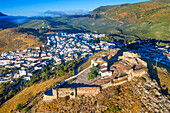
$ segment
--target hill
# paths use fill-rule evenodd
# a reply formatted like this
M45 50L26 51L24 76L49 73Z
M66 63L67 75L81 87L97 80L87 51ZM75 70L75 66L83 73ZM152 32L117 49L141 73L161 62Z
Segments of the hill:
M0 16L0 28L3 29L15 27L18 27L19 25L24 24L24 23L29 21L33 19L31 18L30 18L22 16Z
M98 13L103 13L108 10L121 7L129 4L122 4L120 5L111 5L105 6L101 6L97 8L92 11L93 14Z
M4 14L0 12L0 16L8 16Z
M66 75L64 76L63 76L56 78L52 78L48 80L43 82L37 83L29 87L27 87L12 98L10 99L6 102L0 107L0 113L10 113L10 112L15 110L15 109L19 103L21 104L25 104L30 102L33 101L33 103L36 103L34 99L34 98L38 97L39 94L51 87L57 82L58 82L62 81L70 76Z
M131 34L136 35L141 38L152 38L166 40L170 40L169 28L170 18L169 20L170 16L169 14L170 10L169 3L151 2L144 2L142 3L132 4L121 7L108 10L103 13L104 16L112 20L116 20L122 23L122 25L118 28L122 29L123 33L126 34L133 35Z
M170 18L169 12L170 13L169 3L165 1L164 2L153 0L155 1L150 1L146 2L131 4L116 5L106 6L102 6L93 10L91 15L89 15L82 17L60 17L48 18L46 17L33 20L26 23L22 25L22 27L29 28L34 28L38 29L42 27L44 27L48 28L52 30L62 30L68 32L88 32L86 31L97 33L119 34L134 36L137 38L148 39L148 38L166 40L170 40L169 28ZM130 38L126 38L130 40L132 39Z
M121 7L113 8L110 9L105 11L103 15L112 20L117 20L119 21L133 23L138 22L149 21L153 22L162 21L160 17L159 16L160 13L159 10L166 9L166 10L162 11L167 13L168 9L165 8L169 7L168 3L162 3L152 2L148 1L150 2L144 2L140 3L132 4L125 5ZM168 16L168 14L164 15L167 16ZM156 21L151 21L151 20L155 20Z
M17 50L22 50L28 48L33 48L39 46L43 44L43 40L45 36L39 33L37 30L25 28L11 28L7 29L0 31L0 53L5 52Z
M166 112L168 113L169 107L169 102L168 98L159 93L159 88L158 84L154 81L153 81L146 75L147 76L136 78L133 81L124 83L124 84L117 86L111 86L105 89L103 89L101 93L94 96L78 96L74 99L67 97L63 98L55 99L51 102L47 102L42 100L40 100L31 108L30 112L85 112L92 113L90 112L109 113L126 113L130 111L134 113L138 111L143 112ZM166 102L161 102L164 98ZM161 97L163 98L158 98Z

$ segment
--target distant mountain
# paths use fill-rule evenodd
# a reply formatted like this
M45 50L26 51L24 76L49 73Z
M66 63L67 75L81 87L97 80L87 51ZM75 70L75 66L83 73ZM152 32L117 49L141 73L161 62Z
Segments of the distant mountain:
M22 16L9 16L5 15L7 16L0 16L0 28L4 29L9 28L16 27L20 25L25 23L26 22L30 21L31 20L36 18L30 18Z
M3 16L8 16L0 12L0 17Z
M150 1L157 2L165 2L163 3L167 2L165 3L170 3L170 0L152 0Z

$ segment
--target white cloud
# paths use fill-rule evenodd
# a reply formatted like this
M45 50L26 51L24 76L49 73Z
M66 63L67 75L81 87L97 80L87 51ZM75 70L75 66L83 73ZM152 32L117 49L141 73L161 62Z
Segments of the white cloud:
M86 15L91 13L89 11L79 10L74 10L60 11L53 11L49 10L45 12L44 11L45 16L59 17L64 16L78 15Z

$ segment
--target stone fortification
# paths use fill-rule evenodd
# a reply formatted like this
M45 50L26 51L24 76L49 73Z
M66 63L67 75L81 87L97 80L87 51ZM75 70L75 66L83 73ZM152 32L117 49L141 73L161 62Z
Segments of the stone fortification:
M147 69L147 64L145 61L141 60L139 55L134 53L127 52L123 52L123 56L119 56L118 61L119 59L119 61L115 63L115 66L113 71L116 72L116 69L119 75L118 74L118 79L113 79L111 83L111 81L107 83L103 84L99 87L100 86L92 87L86 87L68 88L61 88L60 86L55 89L52 89L51 93L44 92L44 100L51 100L56 99L61 97L65 97L69 96L71 98L75 98L76 96L87 95L95 95L100 93L101 92L101 88L103 89L108 87L111 86L115 86L123 84L127 82L127 81L131 81L134 77L140 77L146 74L147 74L148 70ZM102 72L101 77L108 75L110 74L106 73L108 69L108 61L107 63L105 59L104 61L104 57L100 58L91 60L91 68L94 64L94 66L98 66L100 70L99 73ZM70 80L78 76L78 75L71 77L60 84L62 86L65 82ZM123 73L127 74L124 76L119 76ZM109 75L112 76L112 73ZM85 68L84 72L86 70ZM79 75L81 73L80 71Z
M80 87L82 88L77 88L77 95L95 95L99 93L100 93L100 87Z
M49 93L51 94L47 93L47 90L44 94L44 100L46 101L50 101L54 99L60 98L61 97L65 97L69 96L71 98L75 98L77 96L84 95L86 96L91 95L95 96L95 95L100 93L100 87L96 86L98 87L87 87L71 88L62 88L52 89L51 93Z
M62 97L70 96L68 97L73 98L75 98L75 88L60 88L55 90L57 90L57 98Z

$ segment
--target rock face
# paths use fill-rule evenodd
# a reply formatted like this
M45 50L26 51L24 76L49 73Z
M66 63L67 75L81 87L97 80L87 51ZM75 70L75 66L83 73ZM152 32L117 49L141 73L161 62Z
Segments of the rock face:
M37 112L82 112L82 113L86 112L91 113L93 112L98 113L105 112L109 111L110 113L114 112L115 108L119 110L122 113L130 113L128 112L136 113L136 111L143 113L147 113L145 112L151 113L155 112L156 113L169 113L170 107L170 102L168 98L164 95L161 94L161 90L156 81L149 78L149 75L145 75L142 77L136 77L129 82L128 81L125 83L118 86L111 86L101 90L103 91L95 96L90 95L88 96L84 96L80 95L73 99L60 98L56 99L49 103L48 102L44 102L44 103L40 101L35 107ZM84 91L86 90L81 89Z
M157 112L168 113L170 109L170 102L166 96L161 94L161 90L156 81L157 80L153 80L153 82L149 77L145 77L146 82L141 86L141 83L139 83L138 82L137 87L134 88L138 94L142 95L141 96L141 100L143 107L141 108L141 112L149 111L150 112Z

